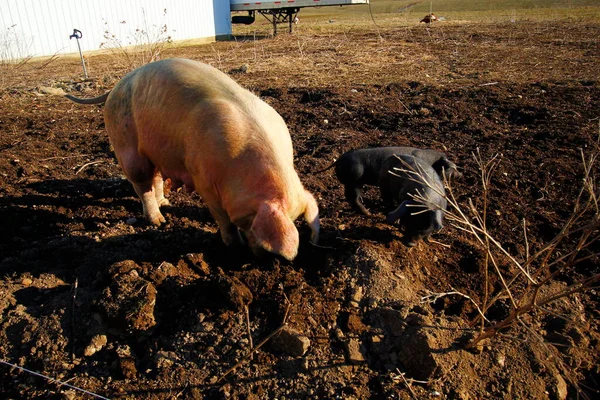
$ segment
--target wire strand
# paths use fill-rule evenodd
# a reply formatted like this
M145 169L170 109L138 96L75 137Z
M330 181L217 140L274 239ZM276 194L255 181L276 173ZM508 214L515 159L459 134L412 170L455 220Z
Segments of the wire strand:
M35 376L41 377L48 380L53 383L57 383L61 386L65 386L81 392L87 394L96 398L106 400L110 400L110 399L94 393L78 387L69 384L50 377L37 372L32 371L23 367L18 366L7 362L3 360L0 360L0 364L3 364L20 370Z

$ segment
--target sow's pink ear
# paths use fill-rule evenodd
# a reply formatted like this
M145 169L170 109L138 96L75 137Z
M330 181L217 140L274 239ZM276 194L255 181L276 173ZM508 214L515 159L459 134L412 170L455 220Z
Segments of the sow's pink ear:
M260 204L260 206L249 231L254 238L254 243L269 252L278 254L290 261L296 257L298 251L299 241L299 234L294 224L283 212L277 204L267 203Z

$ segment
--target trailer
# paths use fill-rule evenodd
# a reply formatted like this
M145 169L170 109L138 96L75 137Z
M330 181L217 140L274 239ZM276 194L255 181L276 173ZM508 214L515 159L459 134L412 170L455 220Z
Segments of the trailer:
M240 15L232 16L231 23L246 24L252 24L255 20L256 12L264 16L273 26L274 35L277 35L277 25L287 23L289 26L289 32L292 32L293 23L297 16L301 8L312 7L353 5L360 4L368 4L370 0L285 0L271 1L249 0L230 0L231 12L247 12L247 15Z

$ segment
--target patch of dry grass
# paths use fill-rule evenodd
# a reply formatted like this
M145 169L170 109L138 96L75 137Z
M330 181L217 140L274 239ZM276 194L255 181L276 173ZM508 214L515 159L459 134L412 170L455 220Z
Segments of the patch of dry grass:
M385 85L392 82L417 81L430 85L463 86L497 81L520 82L548 80L580 80L597 81L599 77L600 44L595 38L600 36L600 24L575 25L567 21L498 23L460 23L440 22L427 29L423 24L402 25L402 17L394 18L388 16L376 26L371 21L355 19L353 24L304 24L293 33L270 38L267 25L248 26L236 31L233 40L200 45L186 46L171 45L161 49L161 58L184 57L200 60L227 72L246 64L249 73L235 75L235 79L249 88L267 85L269 81L285 82L291 86L302 87L324 87L358 85ZM77 57L61 57L53 62L53 69L43 69L44 60L31 60L16 73L3 73L3 87L25 84L35 86L49 80L81 76L81 66ZM100 79L109 76L117 79L132 68L122 57L104 53L88 54L88 67L91 78Z

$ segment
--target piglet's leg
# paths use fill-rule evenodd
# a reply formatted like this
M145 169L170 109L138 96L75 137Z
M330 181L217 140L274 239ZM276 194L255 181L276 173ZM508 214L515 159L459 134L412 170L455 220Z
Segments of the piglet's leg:
M385 187L381 187L381 194L384 205L385 210L394 210L395 208L394 203L394 199L392 193L391 193L389 188Z
M408 210L407 206L409 202L408 201L404 201L404 202L394 210L392 212L388 213L386 220L387 223L392 224L403 217L408 211Z
M345 186L345 196L347 200L354 209L361 212L366 215L371 215L369 211L365 208L361 201L362 193L361 188L359 187Z
M159 207L165 206L169 206L170 204L169 200L165 198L164 193L164 182L161 173L157 171L154 176L153 181L153 189L155 193L156 201Z

